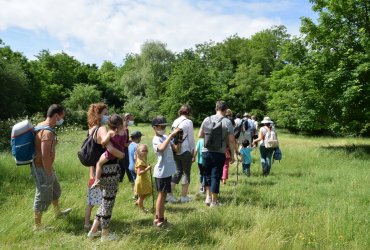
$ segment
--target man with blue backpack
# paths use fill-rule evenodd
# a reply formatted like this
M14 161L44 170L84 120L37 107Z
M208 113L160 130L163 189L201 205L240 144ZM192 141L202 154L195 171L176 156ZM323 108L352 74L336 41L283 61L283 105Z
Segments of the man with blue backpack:
M42 228L41 221L42 213L47 210L48 206L52 203L54 208L55 216L57 218L65 217L71 212L71 208L61 211L59 204L59 199L61 195L61 189L53 168L53 164L55 159L55 147L57 143L57 137L54 131L55 126L59 126L63 123L65 115L64 107L54 104L49 107L46 120L38 124L35 129L35 157L31 167L36 186L35 198L34 199L34 229L37 230Z

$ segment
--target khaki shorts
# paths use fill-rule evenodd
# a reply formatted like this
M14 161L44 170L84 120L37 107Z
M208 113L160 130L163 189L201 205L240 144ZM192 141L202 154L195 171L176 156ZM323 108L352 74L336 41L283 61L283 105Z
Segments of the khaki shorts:
M61 195L61 190L60 185L55 175L54 169L53 168L51 176L47 176L45 171L43 167L36 167L32 164L32 175L33 175L36 187L34 201L34 208L33 206L34 211L41 212L46 211L52 200L58 200Z

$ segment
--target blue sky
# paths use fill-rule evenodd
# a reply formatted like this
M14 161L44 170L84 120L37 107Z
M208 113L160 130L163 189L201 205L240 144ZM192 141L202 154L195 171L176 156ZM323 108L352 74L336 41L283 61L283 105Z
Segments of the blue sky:
M14 50L21 52L31 60L43 49L47 49L54 53L63 51L85 63L95 63L99 65L105 60L110 60L118 65L122 64L124 56L128 53L139 53L141 45L148 40L156 40L165 42L170 50L178 52L188 48L192 48L196 44L212 40L221 41L234 34L245 37L249 37L259 31L275 25L285 25L291 35L299 35L300 17L305 16L315 19L316 15L311 9L311 5L308 0L169 0L75 0L71 1L49 0L0 0L0 39Z

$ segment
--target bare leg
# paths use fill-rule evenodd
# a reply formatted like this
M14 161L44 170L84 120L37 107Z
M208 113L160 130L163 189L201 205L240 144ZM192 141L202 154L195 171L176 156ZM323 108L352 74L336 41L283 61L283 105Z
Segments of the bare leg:
M102 168L105 163L108 162L108 158L105 157L105 153L103 153L99 159L99 160L96 165L96 170L95 181L100 180L102 171Z
M186 197L188 193L188 191L189 183L185 184L182 185L182 190L181 195L182 197Z
M90 225L91 212L92 212L93 205L88 205L86 206L85 215L85 226Z

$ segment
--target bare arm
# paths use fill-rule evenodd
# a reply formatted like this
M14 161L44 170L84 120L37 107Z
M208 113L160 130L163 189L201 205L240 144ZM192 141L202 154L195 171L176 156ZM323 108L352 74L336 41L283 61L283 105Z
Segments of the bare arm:
M103 139L102 138L101 145L102 145L104 146L109 143L111 138L114 134L114 131L110 130L111 131L107 132Z
M159 152L163 152L166 148L172 139L177 133L180 129L178 128L176 128L166 139L162 144L159 144L157 148Z
M261 129L260 129L259 133L258 138L253 141L253 146L256 146L258 144L256 143L260 141L263 140L263 133Z
M151 166L149 165L145 168L142 167L144 166L139 166L137 173L137 174L141 176L141 175L145 173L151 169Z
M52 145L52 141L48 140L46 141L41 141L41 151L42 163L45 171L48 176L51 176L52 163L51 150Z
M229 134L227 138L228 140L228 144L231 156L230 154L230 164L232 164L235 160L234 156L235 152L235 138L233 133L232 133L230 134Z
M119 159L121 159L126 155L123 152L117 149L113 146L111 142L108 142L106 146L107 150L114 156ZM97 141L100 145L102 142L102 138L106 137L107 131L105 127L100 127L97 134Z

